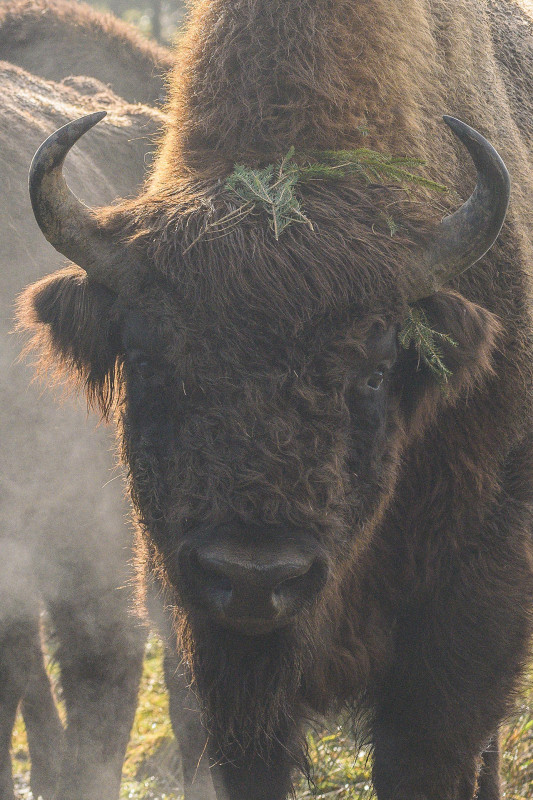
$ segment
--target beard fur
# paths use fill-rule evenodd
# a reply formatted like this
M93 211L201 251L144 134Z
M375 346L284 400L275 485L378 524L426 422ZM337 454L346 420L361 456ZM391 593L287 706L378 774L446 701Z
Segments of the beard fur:
M306 714L302 699L302 680L312 656L300 623L297 632L291 629L284 629L265 636L245 636L190 617L178 619L178 639L192 675L193 687L198 695L203 712L203 721L209 737L211 753L215 753L218 761L236 764L256 756L268 763L280 747L295 767L308 774L305 738L301 732L301 723Z

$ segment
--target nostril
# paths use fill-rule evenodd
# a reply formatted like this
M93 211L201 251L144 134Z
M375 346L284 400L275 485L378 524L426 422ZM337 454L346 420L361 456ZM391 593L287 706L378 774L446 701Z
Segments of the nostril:
M320 559L315 559L306 571L288 578L279 583L274 589L274 596L289 600L308 600L322 589L326 581L327 575L327 568L325 563Z
M190 558L192 562L193 568L204 584L208 585L209 588L216 589L227 592L231 592L233 588L232 582L224 570L223 565L213 559L203 557L200 553L192 553Z

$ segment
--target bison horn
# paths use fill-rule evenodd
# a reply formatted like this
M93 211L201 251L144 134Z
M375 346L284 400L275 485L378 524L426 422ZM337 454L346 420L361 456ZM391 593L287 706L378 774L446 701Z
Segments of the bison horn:
M71 192L62 173L63 163L71 147L91 128L107 115L102 111L87 115L65 125L49 136L37 151L32 161L29 176L29 189L33 211L37 222L46 239L62 254L85 270L88 276L112 289L116 288L117 276L113 267L119 256L117 249L113 247L93 212Z
M480 259L492 246L500 232L506 215L510 193L510 178L504 162L491 144L477 131L455 118L444 115L443 119L468 150L477 171L477 184L471 197L453 214L443 219L429 245L416 261L409 293L410 303L435 293L453 278L465 271Z

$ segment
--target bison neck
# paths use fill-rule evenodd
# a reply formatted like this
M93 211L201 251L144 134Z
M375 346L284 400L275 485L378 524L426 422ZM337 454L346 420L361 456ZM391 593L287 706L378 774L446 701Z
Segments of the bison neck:
M224 161L284 154L292 144L300 148L342 148L361 145L363 126L369 129L364 144L420 155L420 141L427 137L427 125L422 129L420 119L434 118L436 125L441 104L435 46L425 0L226 0L199 0L178 53L171 104L171 122L161 162L179 164L194 168L211 154L213 158Z

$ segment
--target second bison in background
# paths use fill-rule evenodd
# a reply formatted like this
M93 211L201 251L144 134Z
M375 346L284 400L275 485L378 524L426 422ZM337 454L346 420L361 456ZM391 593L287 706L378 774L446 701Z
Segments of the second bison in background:
M146 627L133 612L131 531L123 498L123 482L112 457L113 438L86 414L85 404L69 400L59 408L41 386L31 382L31 373L17 361L17 346L11 333L12 298L30 281L61 265L61 258L53 248L43 249L27 193L28 163L41 138L71 117L106 106L109 117L99 136L72 157L74 188L87 203L104 203L137 190L143 179L153 140L164 120L161 112L142 106L131 106L93 79L82 79L92 94L84 95L67 86L49 82L0 61L0 184L4 190L0 197L0 291L2 311L0 326L0 407L3 468L0 507L0 682L0 796L5 800L13 797L9 745L17 706L21 700L31 759L31 785L34 796L57 800L109 800L118 797L123 757L136 705ZM204 799L214 796L206 761L199 764L206 741L175 654L167 650L165 667L173 727L181 746L186 797ZM67 719L65 750L62 755L62 732L44 668L39 637L39 610L47 607L55 633ZM166 625L160 601L152 600L149 608L164 636Z
M0 199L0 290L2 309L0 328L0 412L2 432L2 486L0 506L0 671L2 682L0 698L0 794L3 800L13 797L8 748L17 706L22 698L32 760L32 789L35 796L91 800L118 797L123 757L135 711L146 632L132 613L131 539L121 481L111 456L112 438L88 418L83 403L70 401L60 409L31 379L31 373L17 361L17 346L11 334L12 298L24 284L61 265L61 259L52 248L42 249L26 189L28 162L40 139L74 114L87 113L103 104L110 114L100 136L73 158L75 188L88 203L108 202L141 186L152 137L164 121L160 113L145 107L130 105L101 86L96 97L86 97L69 88L43 80L15 66L0 62L0 184L2 188ZM48 609L56 632L63 695L67 713L66 748L62 758L61 730L43 671L38 626L41 603Z
M30 72L50 80L59 81L70 76L90 76L109 86L115 93L130 103L140 102L149 105L154 105L163 101L165 94L164 77L172 65L169 50L146 39L132 27L108 13L104 13L82 2L70 2L66 0L8 0L0 4L0 60L8 61Z

